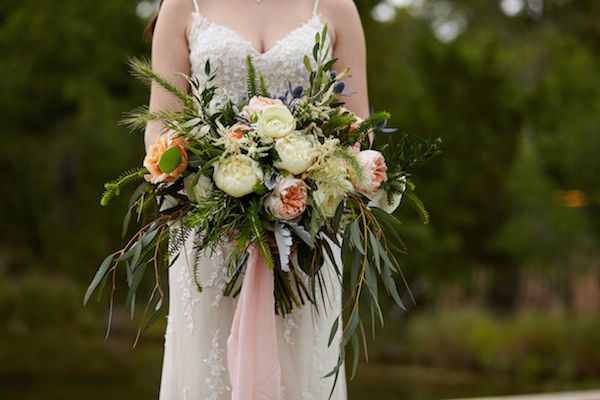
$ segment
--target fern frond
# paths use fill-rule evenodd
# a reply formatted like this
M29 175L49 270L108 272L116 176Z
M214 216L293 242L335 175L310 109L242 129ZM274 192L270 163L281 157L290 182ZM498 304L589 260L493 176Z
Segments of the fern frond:
M248 212L248 221L250 224L251 230L254 237L254 242L258 247L262 254L266 263L269 268L273 269L275 264L268 244L264 228L262 224L262 221L259 215L260 203L257 201L253 201L250 206Z
M129 170L120 175L118 178L112 181L105 183L105 190L102 196L100 204L105 207L111 199L119 195L122 188L128 184L141 180L148 171L145 167L140 167L138 168Z
M356 131L358 133L366 135L368 132L370 130L377 126L377 124L381 122L390 118L390 114L384 111L380 111L372 114L360 123Z
M386 120L390 118L390 114L386 112L382 111L373 114L368 117L359 124L357 128L348 134L347 142L351 144L357 142L361 143L367 139L369 131L374 128L382 121Z
M257 95L257 75L252 56L249 53L246 58L247 70L247 85L248 95L250 98Z
M260 91L260 95L265 97L269 97L269 93L265 80L264 74L260 73L259 74L259 81Z
M323 125L322 129L324 136L339 136L340 132L348 128L350 124L354 121L354 117L349 114L340 114L331 116Z
M171 94L179 99L184 105L191 105L190 96L169 80L152 69L150 62L147 59L134 57L129 60L129 64L132 70L132 74L136 77L148 83L155 82Z
M167 253L169 258L179 252L186 251L184 247L185 243L192 233L193 229L182 224L179 226L171 225L169 229L169 237Z

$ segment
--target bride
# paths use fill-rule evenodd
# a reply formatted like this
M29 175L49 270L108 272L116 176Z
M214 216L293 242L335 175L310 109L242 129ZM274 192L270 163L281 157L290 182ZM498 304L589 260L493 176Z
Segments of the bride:
M333 57L338 59L336 65L340 70L349 67L352 73L346 80L346 92L353 94L344 98L345 106L364 119L368 114L364 35L358 13L352 0L164 0L157 16L150 26L153 32L152 65L155 70L185 90L189 90L188 83L181 73L205 80L204 65L208 59L217 73L218 99L232 98L237 101L245 91L245 58L249 53L253 56L256 69L264 74L267 86L273 95L284 95L290 81L292 87L309 84L303 61L304 54L311 54L315 36L327 23ZM190 241L169 271L169 306L160 394L160 400L221 400L226 399L275 400L260 393L236 393L231 383L227 360L227 343L238 299L222 296L225 279L224 261L227 256L227 246L198 255L191 254L194 242ZM333 322L341 310L341 292L331 265L325 265L332 287L337 288L321 298L317 313L312 306L308 305L276 320L281 385L277 400L328 399L333 383L333 377L323 378L336 365L339 354L339 336L328 346L329 332ZM151 111L179 109L178 100L154 84L151 90L150 107ZM163 132L160 123L152 122L147 125L145 136L146 149ZM346 379L341 372L331 398L337 400L346 399ZM252 376L254 365L243 366L242 374ZM192 261L199 263L196 278L191 265ZM203 292L196 290L195 279L203 285Z

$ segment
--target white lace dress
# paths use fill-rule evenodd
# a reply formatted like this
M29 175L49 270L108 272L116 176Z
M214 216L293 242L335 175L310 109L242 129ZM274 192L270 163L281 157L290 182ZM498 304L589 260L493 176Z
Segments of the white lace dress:
M225 279L226 245L212 253L207 252L198 258L197 279L203 286L203 291L198 293L193 275L193 238L189 238L184 251L169 270L169 304L160 394L160 400L220 400L231 399L231 390L227 364L227 341L236 307L236 300L222 295ZM196 3L189 34L190 58L192 73L203 80L205 60L210 59L212 68L218 72L215 83L220 87L218 98L236 98L246 91L245 76L245 57L249 53L254 56L256 69L264 74L267 85L273 94L284 94L290 81L292 87L309 84L303 61L304 54L310 54L316 33L324 27L318 15L318 0L316 0L313 9L313 16L302 25L290 32L265 53L259 53L250 42L227 27L209 21L201 15ZM337 364L339 335L329 348L327 343L332 323L341 310L341 290L332 266L327 263L323 266L332 288L325 304L320 304L318 315L310 304L295 311L284 318L277 316L278 351L280 358L282 388L279 400L324 400L328 398L334 378L321 378ZM341 372L332 399L346 400L346 378Z

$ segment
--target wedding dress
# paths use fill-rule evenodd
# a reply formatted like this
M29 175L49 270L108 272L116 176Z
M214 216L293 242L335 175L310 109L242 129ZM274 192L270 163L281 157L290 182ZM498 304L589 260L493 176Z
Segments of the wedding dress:
M197 257L193 252L193 237L189 237L180 255L169 270L169 303L160 394L160 400L220 400L231 399L231 386L227 363L227 342L238 300L221 294L226 282L227 243L213 251L205 251ZM218 73L214 82L219 88L215 99L233 98L237 100L246 90L245 70L245 56L252 54L257 72L262 72L270 92L277 95L284 95L290 81L292 87L308 85L308 77L303 62L304 54L310 54L316 32L322 31L323 23L318 14L318 0L314 2L312 17L282 38L268 51L261 53L254 48L252 43L227 27L207 20L199 11L197 0L193 0L195 8L188 33L191 71L200 81L205 80L204 67L206 60L210 59L212 69ZM338 363L340 332L328 347L329 332L335 319L341 311L341 288L332 266L328 260L323 267L325 278L331 288L323 299L318 295L318 313L310 303L284 317L276 316L277 343L281 373L281 385L279 397L271 400L324 400L328 398L333 384L333 377L323 378ZM342 368L331 399L346 400L346 381ZM194 277L193 260L199 263ZM202 285L203 290L198 292L195 280Z

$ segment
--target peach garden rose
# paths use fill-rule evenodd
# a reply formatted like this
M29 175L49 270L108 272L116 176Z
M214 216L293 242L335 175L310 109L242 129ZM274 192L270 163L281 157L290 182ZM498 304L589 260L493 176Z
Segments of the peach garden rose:
M227 129L226 134L226 139L232 141L237 141L243 139L248 131L252 130L251 129L250 127L244 124L237 123Z
M255 96L250 99L248 104L241 109L240 115L250 121L253 115L261 112L265 109L271 106L282 106L284 105L282 101L278 99L274 99L261 96Z
M265 200L264 204L267 211L272 214L275 218L283 220L291 220L297 218L305 211L308 198L308 190L306 185L303 180L289 176L280 180L275 187L273 191Z
M187 139L178 136L173 131L160 135L150 147L144 159L143 164L149 173L144 176L147 181L156 184L163 182L172 182L176 181L187 167L188 157L186 149ZM168 164L166 161L167 156L170 159ZM175 166L171 165L175 162Z
M356 156L358 161L362 168L364 174L364 178L361 182L355 177L353 177L352 182L356 190L366 195L372 195L380 189L383 182L387 180L387 166L384 157L380 152L373 150L366 150L358 152Z

